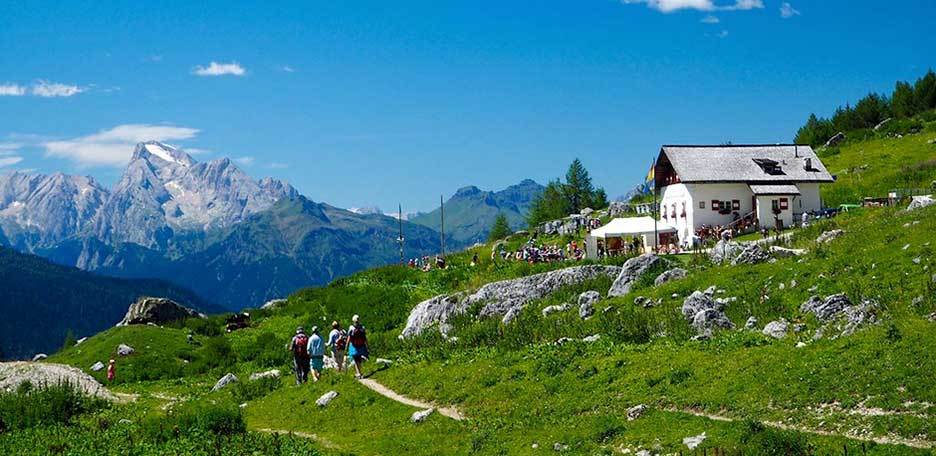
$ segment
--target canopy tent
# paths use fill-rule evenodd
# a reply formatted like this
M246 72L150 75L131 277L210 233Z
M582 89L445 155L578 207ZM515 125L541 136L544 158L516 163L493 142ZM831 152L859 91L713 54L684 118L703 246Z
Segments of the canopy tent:
M630 236L656 232L676 232L675 228L661 221L656 221L656 228L653 217L643 217L615 218L606 225L591 231L590 236L603 238L614 237Z
M586 238L586 255L590 258L598 258L598 240L602 239L605 247L613 251L609 240L617 238L632 237L640 237L642 247L646 249L651 249L657 246L658 240L653 234L676 233L676 228L661 221L656 221L651 217L645 216L642 217L616 218L606 225L591 231ZM622 242L617 239L617 243Z

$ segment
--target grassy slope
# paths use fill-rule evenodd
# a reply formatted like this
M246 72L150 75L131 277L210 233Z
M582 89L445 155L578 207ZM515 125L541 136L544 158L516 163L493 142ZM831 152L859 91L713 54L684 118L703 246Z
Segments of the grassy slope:
M491 281L544 271L556 265L490 264L489 247L477 249L483 264L474 268L466 267L471 251L451 256L452 270L424 273L390 267L363 272L324 288L304 290L292 296L286 309L255 313L255 327L226 335L236 354L246 353L263 333L272 333L283 344L296 325L324 324L337 317L346 321L352 313L361 314L370 331L376 356L397 359L392 367L373 376L399 392L460 407L471 419L459 424L436 414L420 426L407 422L414 409L391 402L346 379L328 375L324 384L292 388L287 377L273 393L250 400L245 410L250 427L312 432L342 451L359 453L476 454L527 453L534 442L549 450L556 441L569 444L575 453L603 453L623 446L679 450L682 438L707 431L706 445L755 452L763 439L794 441L803 435L750 431L748 423L715 421L665 409L719 414L737 419L777 422L831 433L881 436L936 441L932 408L921 404L936 402L935 332L924 316L936 310L931 234L936 228L936 208L909 214L888 210L871 210L849 214L802 232L793 242L812 251L807 257L754 266L714 267L690 258L691 277L656 289L644 285L634 293L662 299L662 305L649 309L635 307L632 296L604 301L615 310L582 322L573 312L541 318L542 306L571 300L583 289L607 289L607 279L571 288L530 306L513 326L505 328L496 320L478 322L463 318L456 326L460 342L445 344L431 335L403 343L396 339L410 308L421 300L442 292L474 288ZM189 349L182 330L145 327L112 329L52 358L87 369L94 360L106 358L118 343L129 343L139 351L121 363L125 378L145 378L150 370L167 379L191 373L153 366L180 366ZM909 164L933 159L928 134L849 145L824 160L832 171L870 164L859 177L840 173L840 181L825 190L827 201L846 193L887 191L896 173L866 151L885 150ZM677 310L686 294L713 284L739 299L727 307L728 316L739 326L752 314L763 323L779 317L807 325L806 331L778 341L747 331L720 332L712 341L695 342ZM821 296L842 291L854 299L873 298L881 304L881 323L844 338L810 341L818 323L798 311L814 285ZM248 356L229 368L215 368L201 376L121 385L118 391L181 395L193 400L242 400L228 392L205 394L214 380L229 369L242 377L272 364ZM809 435L808 440L820 453L840 452L847 439ZM811 242L822 230L843 227L847 234L824 248ZM646 417L629 423L623 416L627 408L639 402L655 406ZM603 334L598 344L550 344L561 336L578 338L595 333ZM328 388L341 392L333 407L322 410L312 404ZM870 445L871 454L918 453L906 447ZM866 416L857 413L878 410L888 413ZM839 409L817 408L835 402ZM288 370L282 360L271 363Z

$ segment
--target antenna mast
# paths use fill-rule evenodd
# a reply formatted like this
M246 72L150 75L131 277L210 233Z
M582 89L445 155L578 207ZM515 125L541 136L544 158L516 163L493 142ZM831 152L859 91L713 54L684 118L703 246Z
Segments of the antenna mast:
M400 250L400 262L401 266L404 265L404 239L402 217L402 208L401 203L398 208L399 210L398 214L399 228L399 235L398 239Z

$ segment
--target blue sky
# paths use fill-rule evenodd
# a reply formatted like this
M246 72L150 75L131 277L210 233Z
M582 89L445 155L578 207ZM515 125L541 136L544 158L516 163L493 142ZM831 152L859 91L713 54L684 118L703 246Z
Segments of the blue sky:
M809 112L825 113L872 90L890 92L895 80L915 79L936 64L932 31L936 2L929 0L862 1L858 0L662 0L327 2L50 2L6 0L0 4L0 172L16 169L90 174L111 185L119 176L135 140L152 137L188 148L198 161L231 156L253 177L272 176L290 181L307 197L344 207L377 205L389 210L402 201L405 210L427 210L465 184L496 190L530 177L542 182L562 174L573 157L581 158L593 176L612 196L624 193L640 180L661 143L788 142Z

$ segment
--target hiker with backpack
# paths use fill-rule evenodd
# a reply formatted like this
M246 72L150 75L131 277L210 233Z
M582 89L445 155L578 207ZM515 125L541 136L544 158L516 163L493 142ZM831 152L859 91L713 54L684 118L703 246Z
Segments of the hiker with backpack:
M308 341L308 352L310 359L310 368L313 379L316 383L320 378L324 363L324 347L323 340L319 334L319 330L317 326L313 326L311 332L311 336Z
M294 360L294 366L296 374L296 382L298 386L306 382L308 378L310 363L308 348L309 339L301 326L296 329L296 334L292 339L288 348L292 352Z
M346 331L342 330L338 321L333 321L331 326L332 326L326 345L332 349L332 357L335 362L337 371L342 373L344 366L344 358L347 345L347 336Z
M356 374L355 377L359 379L363 377L361 369L363 362L367 360L369 354L366 336L366 331L364 327L361 323L358 315L352 316L352 324L348 331L348 344L349 356L353 359Z

